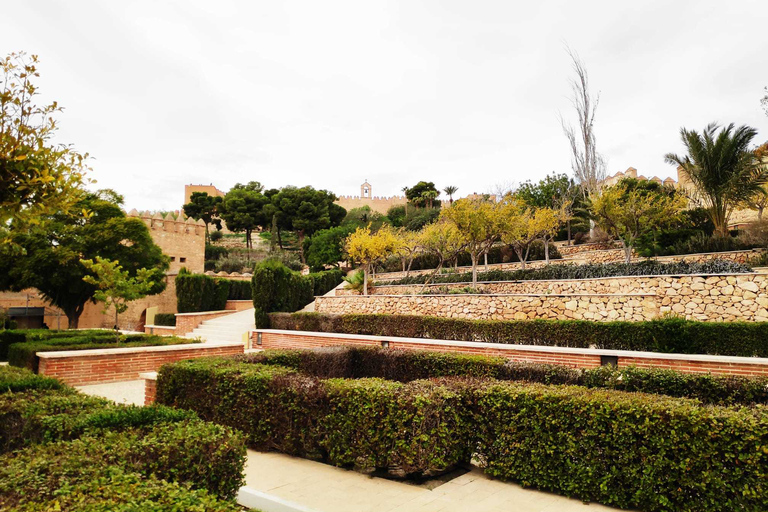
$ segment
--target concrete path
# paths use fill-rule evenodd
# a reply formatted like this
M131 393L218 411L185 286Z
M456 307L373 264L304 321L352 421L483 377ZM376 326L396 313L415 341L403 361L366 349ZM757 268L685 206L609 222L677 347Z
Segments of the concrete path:
M523 488L515 484L492 480L476 468L431 490L424 486L418 486L385 479L372 477L320 463L276 453L265 453L249 450L245 474L247 487L302 506L317 512L608 512L618 510L598 504L587 504L557 495Z
M88 395L103 397L120 404L125 404L144 405L145 383L144 379L110 383L76 386L76 389Z

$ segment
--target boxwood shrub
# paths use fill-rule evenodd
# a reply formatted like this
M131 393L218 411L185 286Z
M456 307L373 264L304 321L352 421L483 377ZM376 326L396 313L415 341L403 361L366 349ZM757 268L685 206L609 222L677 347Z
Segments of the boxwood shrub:
M158 376L158 403L194 410L201 418L237 428L244 432L250 446L260 450L275 450L292 455L322 460L334 465L351 467L367 472L378 470L401 476L426 476L436 474L471 459L472 447L468 409L463 404L468 395L452 384L420 381L401 383L379 379L344 380L340 379L322 380L312 376L301 375L288 368L214 359L185 362L162 366Z
M156 313L154 321L154 325L163 326L176 326L176 319L175 314L169 313Z
M30 329L28 330L8 330L0 331L0 361L7 361L8 353L8 348L11 344L29 341L41 341L53 338L78 337L89 336L93 338L101 338L114 337L114 331L101 329L83 330L58 330L36 329Z
M26 369L5 365L0 367L0 393L25 391L30 390L57 390L68 388L60 381L53 378L37 375Z
M768 482L764 479L768 460L768 412L764 406L742 407L704 406L696 400L577 386L501 381L490 378L442 378L404 382L367 377L352 379L321 379L272 362L319 370L328 375L362 372L348 351L341 358L328 351L319 351L316 357L291 351L241 361L219 359L186 361L163 366L158 376L158 401L196 411L201 417L242 429L252 446L321 460L366 471L389 466L398 475L430 475L467 460L472 454L489 475L588 501L648 511L719 511L768 509ZM431 360L426 356L421 371L431 367L456 373L493 374L494 362L463 358L452 366L449 359ZM367 366L381 372L399 372L392 359Z
M8 351L8 361L10 365L29 369L37 372L40 359L36 356L37 352L79 350L170 345L194 343L199 343L199 340L170 336L148 335L141 334L133 335L121 335L119 342L115 342L114 331L110 331L107 336L100 335L69 336L61 338L50 338L40 341L30 341L12 344Z
M669 353L720 355L751 357L768 357L768 323L752 322L704 322L673 318L668 318L639 322L596 322L581 320L479 320L455 319L415 315L387 315L365 314L332 315L315 313L269 314L271 328L276 329L403 337L533 345L642 351Z
M610 366L586 369L539 363L515 362L502 357L462 354L420 350L384 349L365 347L340 347L320 350L269 350L237 357L240 361L284 367L321 378L355 378L372 377L402 382L439 377L471 377L570 385L667 395L677 397L694 398L708 404L730 405L768 404L768 377L749 377L730 375L692 374L666 369L651 369L631 367L621 368Z
M479 271L478 281L554 280L600 278L622 276L630 276L704 274L745 273L753 271L750 266L729 260L713 260L702 262L684 262L663 263L653 260L646 260L638 262L628 263L565 264L549 265L544 267L506 271L502 270ZM432 278L430 274L415 275L395 280L380 280L378 284L423 284L429 279L431 283L445 283L472 282L471 272L456 273L447 271Z

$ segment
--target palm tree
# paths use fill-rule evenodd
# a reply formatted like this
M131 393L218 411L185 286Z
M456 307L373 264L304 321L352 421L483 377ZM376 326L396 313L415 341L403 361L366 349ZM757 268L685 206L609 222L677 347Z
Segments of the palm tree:
M452 206L453 200L452 195L456 193L458 189L457 187L453 186L448 186L444 188L444 192L449 196L449 201Z
M681 129L681 137L688 153L683 157L670 153L665 156L665 161L678 166L685 172L701 197L718 234L722 236L728 236L728 223L733 210L759 192L762 185L768 181L768 169L760 165L749 145L758 132L753 128L745 125L736 129L733 123L722 129L715 123L711 123L700 134L694 130Z

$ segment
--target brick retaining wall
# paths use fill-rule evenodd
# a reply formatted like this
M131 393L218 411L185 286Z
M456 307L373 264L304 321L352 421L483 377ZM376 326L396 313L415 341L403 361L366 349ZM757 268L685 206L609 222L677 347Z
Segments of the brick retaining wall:
M303 349L336 346L369 346L421 350L432 350L505 357L516 361L554 364L584 368L593 368L601 365L603 357L618 358L618 367L636 366L673 369L685 373L704 373L754 376L759 375L768 376L768 358L757 358L680 354L667 354L631 351L488 343L375 336L312 332L260 329L252 333L252 348L271 349ZM261 345L257 345L260 337Z
M179 313L175 314L176 320L175 334L178 336L182 336L191 332L204 321L235 313L235 310L221 310L219 311L193 312L191 313Z
M155 371L164 364L181 360L203 357L224 356L242 354L244 350L244 344L235 342L208 343L139 347L82 350L36 353L39 360L39 374L57 378L70 385L79 385L122 381L138 379L141 373Z

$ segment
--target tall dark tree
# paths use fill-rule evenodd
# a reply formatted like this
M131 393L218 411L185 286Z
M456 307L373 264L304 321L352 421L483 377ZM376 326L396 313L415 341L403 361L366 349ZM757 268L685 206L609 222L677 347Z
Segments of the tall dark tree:
M687 155L681 156L671 153L665 156L666 161L681 168L696 188L696 192L703 202L715 227L716 233L723 237L728 236L728 222L733 211L739 206L761 192L761 188L768 180L768 169L760 163L750 146L758 131L748 126L735 127L733 123L721 129L717 123L711 123L700 133L694 130L681 129L681 137L687 151Z
M439 206L440 202L436 199L440 194L433 182L420 181L415 185L407 189L406 193L406 197L411 204L418 207L426 207L431 208L434 206Z
M309 186L300 188L294 187L285 187L274 197L272 202L277 208L284 223L289 224L291 229L296 233L300 250L301 262L306 263L304 252L304 240L306 236L310 236L315 232L332 226L331 211L331 206L337 198L335 195L325 190L317 190ZM338 220L340 210L334 209L334 220Z
M13 244L23 252L20 257L10 258L0 255L0 289L19 290L30 287L36 288L54 305L66 314L70 328L76 328L87 301L95 302L96 286L82 280L87 275L92 275L81 262L82 259L94 259L98 257L118 262L130 277L136 277L140 269L149 269L148 277L154 283L148 294L160 293L165 287L164 274L168 267L168 259L153 241L147 227L141 219L127 216L121 208L122 198L113 192L86 193L68 209L45 219L44 227L36 226L10 230Z
M190 202L182 206L185 215L196 220L201 220L205 223L206 235L206 242L210 241L209 226L212 223L219 231L221 228L221 219L218 218L220 206L223 201L222 197L211 196L205 192L193 192L190 198Z
M265 208L269 203L269 199L262 193L263 187L257 182L251 182L245 185L237 183L225 196L219 207L220 215L229 230L236 232L244 232L246 237L246 245L249 249L253 247L252 240L252 234L255 229L271 226L271 217Z

